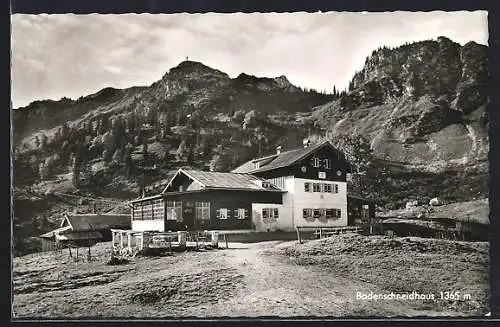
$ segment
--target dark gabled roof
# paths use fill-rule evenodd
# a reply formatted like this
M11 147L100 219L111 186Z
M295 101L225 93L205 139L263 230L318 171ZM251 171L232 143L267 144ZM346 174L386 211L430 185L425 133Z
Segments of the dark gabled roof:
M113 228L122 229L127 229L131 228L130 215L125 215L97 214L70 214L65 216L69 223L73 232L80 231L86 231L105 230Z
M268 187L263 187L261 183L266 180L249 174L242 174L222 172L210 172L195 170L188 170L180 169L164 189L164 194L174 179L180 174L184 174L191 179L199 183L204 190L215 189L237 190L260 191L275 191L282 192L282 190L272 184Z
M325 140L325 141L319 143L308 147L299 148L287 151L282 152L279 154L268 156L251 160L236 168L231 172L236 173L247 173L249 174L266 171L289 166L302 159L306 157L318 149L326 145L328 145L335 151L340 154L344 157L329 141ZM260 167L256 169L254 166L255 162L259 162Z

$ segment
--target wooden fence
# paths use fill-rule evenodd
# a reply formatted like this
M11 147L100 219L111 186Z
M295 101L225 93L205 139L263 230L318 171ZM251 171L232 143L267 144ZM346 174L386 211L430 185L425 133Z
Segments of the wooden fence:
M357 226L331 227L318 226L297 226L296 229L298 242L302 244L301 231L313 230L313 236L320 239L325 237L329 237L335 235L351 232L357 233L361 232L364 228Z

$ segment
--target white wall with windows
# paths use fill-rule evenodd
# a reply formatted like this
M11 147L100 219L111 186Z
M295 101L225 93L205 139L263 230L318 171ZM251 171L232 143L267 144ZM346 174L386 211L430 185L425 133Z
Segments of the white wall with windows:
M312 180L296 178L294 181L295 187L294 207L293 211L295 226L347 226L347 183L343 182L326 181Z
M273 180L280 185L276 185L288 192L283 193L283 204L270 204L252 203L252 222L254 223L256 231L287 231L294 230L293 213L293 206L295 189L294 176L288 176L284 177L280 177Z
M132 214L132 221L131 226L133 231L158 231L163 232L165 226L164 222L165 214L165 203L163 199L156 199L152 200L133 203Z

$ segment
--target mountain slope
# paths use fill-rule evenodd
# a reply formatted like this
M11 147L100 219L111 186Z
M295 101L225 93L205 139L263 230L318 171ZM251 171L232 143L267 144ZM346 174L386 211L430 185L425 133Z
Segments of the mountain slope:
M417 167L438 170L455 167L480 165L486 167L488 150L486 105L487 47L471 42L461 46L441 36L437 41L426 41L409 44L394 49L382 48L372 53L361 70L355 74L350 84L350 90L339 99L315 108L313 116L329 133L330 137L343 133L359 133L370 139L376 156L392 161L409 164Z

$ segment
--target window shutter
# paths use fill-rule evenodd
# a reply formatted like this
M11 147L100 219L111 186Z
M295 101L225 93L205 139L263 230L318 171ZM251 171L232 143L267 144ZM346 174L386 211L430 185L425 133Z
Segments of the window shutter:
M240 218L238 213L238 209L234 209L233 212L235 218Z
M221 218L221 212L219 208L218 210L217 208L216 213L217 218Z
M246 210L244 212L244 216L246 220L248 217L248 210L247 209L243 209Z

